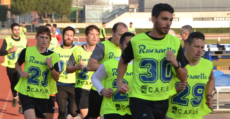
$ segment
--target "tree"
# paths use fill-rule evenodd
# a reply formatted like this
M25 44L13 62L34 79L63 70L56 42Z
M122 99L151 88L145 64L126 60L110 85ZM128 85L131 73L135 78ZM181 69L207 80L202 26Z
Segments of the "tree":
M12 0L11 6L12 8L13 13L18 14L24 14L28 12L35 11L37 12L41 19L48 22L49 23L51 18L47 15L50 14L56 13L62 16L70 14L71 10L72 0Z

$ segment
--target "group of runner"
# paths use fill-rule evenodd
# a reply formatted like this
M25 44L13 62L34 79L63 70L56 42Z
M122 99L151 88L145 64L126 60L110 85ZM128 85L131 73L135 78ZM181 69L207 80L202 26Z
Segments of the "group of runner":
M178 38L168 33L173 20L174 9L169 4L155 4L152 10L152 21L154 25L151 31L139 34L128 32L129 29L125 23L119 22L115 24L112 29L112 37L104 41L105 31L103 34L102 42L98 43L100 40L99 33L105 29L100 29L94 25L89 25L85 30L86 45L78 46L73 45L75 29L71 27L64 28L62 34L63 44L60 46L57 39L51 36L55 31L50 24L38 27L36 37L37 42L35 46L28 47L26 37L20 35L20 29L25 34L27 33L25 29L21 28L18 23L11 24L12 36L6 37L1 48L0 56L6 56L2 65L7 67L7 74L10 80L12 93L14 98L12 104L14 108L17 104L17 95L19 95L20 108L23 112L25 119L34 119L39 118L52 119L55 109L54 102L57 101L59 111L58 119L65 119L67 114L76 117L79 113L82 119L99 119L101 114L106 119L202 119L203 116L211 112L213 100L212 99L212 92L214 88L213 66L212 62L201 57L205 43L205 36L199 32L192 32L191 27L187 25L181 28L181 36L184 41L184 47L183 49Z

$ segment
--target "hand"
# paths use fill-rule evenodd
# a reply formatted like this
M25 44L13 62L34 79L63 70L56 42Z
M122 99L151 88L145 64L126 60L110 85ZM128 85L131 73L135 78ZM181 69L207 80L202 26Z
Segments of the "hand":
M50 58L46 58L46 61L45 61L48 67L50 68L54 67L52 65L52 55Z
M10 52L14 52L17 51L17 46L14 45L10 50Z
M213 100L211 96L209 94L207 97L207 103L206 101L207 106L211 109L213 108Z
M177 94L178 93L182 91L185 90L188 83L187 81L183 82L179 82L179 83L176 87Z
M21 72L20 75L21 77L26 78L30 75L29 74L28 72Z
M80 70L85 68L85 63L81 61L84 59L81 59L78 64L77 66L79 70L80 68Z
M103 94L106 98L110 98L113 94L113 89L111 88L107 88L109 89L102 89L101 94Z
M117 92L123 94L125 94L128 90L129 92L129 86L126 84L122 82L123 83L117 83Z
M177 67L178 65L177 61L173 52L169 50L166 55L166 60L170 62L174 67Z

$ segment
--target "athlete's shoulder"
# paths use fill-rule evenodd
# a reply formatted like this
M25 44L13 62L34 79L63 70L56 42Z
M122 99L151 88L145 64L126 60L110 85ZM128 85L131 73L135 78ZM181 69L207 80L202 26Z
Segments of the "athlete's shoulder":
M138 34L133 37L132 37L131 41L139 40L145 38L146 38L147 34L146 36L146 33L140 33L142 34Z
M180 42L179 38L170 34L167 34L166 37L168 40L169 38L171 42L172 40L178 42Z
M9 37L5 37L4 40L12 39L12 36L7 36Z
M56 52L62 49L62 48L63 47L59 46L53 49L55 50L52 51Z
M201 62L203 66L205 64L207 66L213 66L213 63L209 60L202 57L201 56L201 61L203 62Z

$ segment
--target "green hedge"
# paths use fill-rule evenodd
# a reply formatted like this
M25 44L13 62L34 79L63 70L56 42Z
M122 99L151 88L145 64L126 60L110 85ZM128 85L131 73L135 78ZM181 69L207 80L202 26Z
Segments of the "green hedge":
M195 31L205 33L229 33L229 28L195 28L194 27ZM137 33L141 33L146 32L152 30L149 28L142 28L144 29L140 28L136 28L136 31ZM106 33L111 34L112 30L112 28L106 28ZM85 28L79 28L80 34L84 34L85 30ZM171 29L173 30L178 34L180 34L180 29ZM60 28L61 32L62 32L62 30L64 29Z

